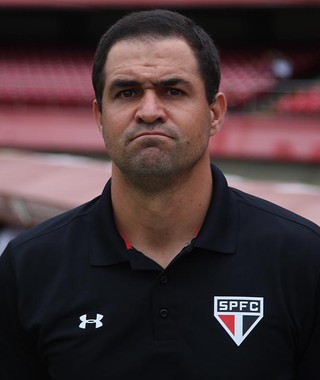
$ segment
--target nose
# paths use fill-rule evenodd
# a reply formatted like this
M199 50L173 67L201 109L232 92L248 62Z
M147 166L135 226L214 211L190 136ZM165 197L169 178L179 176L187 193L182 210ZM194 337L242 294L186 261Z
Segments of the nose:
M136 111L136 123L142 123L151 124L157 122L165 122L166 116L165 110L163 105L161 101L153 90L146 90L142 97L140 102Z

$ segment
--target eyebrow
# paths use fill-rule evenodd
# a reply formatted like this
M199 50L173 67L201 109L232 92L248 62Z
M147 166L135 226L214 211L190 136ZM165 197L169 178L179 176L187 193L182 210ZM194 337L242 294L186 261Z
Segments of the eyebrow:
M121 88L140 87L142 87L142 82L136 81L138 80L122 79L117 79L111 82L109 87L111 91ZM186 85L187 86L191 86L190 82L182 78L178 77L172 77L174 78L170 78L158 81L152 83L156 88L159 87L174 86L180 84Z

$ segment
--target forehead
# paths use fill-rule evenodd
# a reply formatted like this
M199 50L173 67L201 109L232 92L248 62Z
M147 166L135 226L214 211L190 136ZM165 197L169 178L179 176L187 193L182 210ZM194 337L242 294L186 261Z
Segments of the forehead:
M106 86L111 81L123 76L134 77L138 76L142 77L158 79L165 76L175 75L199 78L200 76L197 61L192 50L185 40L181 38L175 38L150 39L142 39L122 40L118 42L110 49L105 65Z

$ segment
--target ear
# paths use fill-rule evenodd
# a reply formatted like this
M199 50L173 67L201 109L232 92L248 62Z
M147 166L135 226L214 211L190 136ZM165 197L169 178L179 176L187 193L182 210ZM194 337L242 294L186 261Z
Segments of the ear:
M212 102L210 106L211 118L211 124L210 135L212 136L216 134L221 128L224 116L226 112L227 106L227 102L224 93L220 92L218 92L216 96L214 101Z
M92 107L93 114L97 125L100 132L102 135L102 115L99 108L98 103L96 99L94 99Z

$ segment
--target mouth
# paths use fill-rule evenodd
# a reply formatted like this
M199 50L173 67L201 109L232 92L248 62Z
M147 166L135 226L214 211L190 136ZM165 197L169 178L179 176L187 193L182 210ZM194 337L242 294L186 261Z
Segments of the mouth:
M146 132L142 132L133 137L132 141L140 138L146 138L150 137L153 138L157 137L164 138L172 138L169 135L164 133L165 132L157 131L144 131Z

